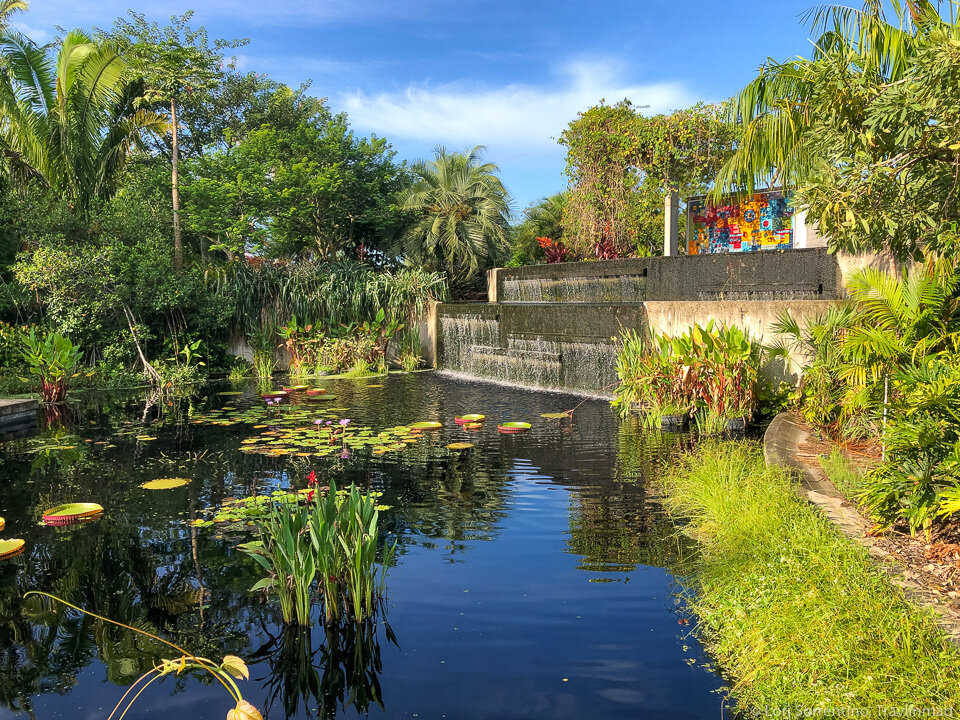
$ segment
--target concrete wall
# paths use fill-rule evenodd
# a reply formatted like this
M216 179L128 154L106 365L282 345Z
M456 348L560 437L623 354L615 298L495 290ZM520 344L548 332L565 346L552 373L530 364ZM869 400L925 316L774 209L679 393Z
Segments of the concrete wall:
M785 300L796 299L827 300L837 298L841 293L840 271L836 257L822 248L796 250L667 257L636 258L593 262L565 263L498 269L487 276L491 283L490 301L503 303L598 302L610 303L679 300Z

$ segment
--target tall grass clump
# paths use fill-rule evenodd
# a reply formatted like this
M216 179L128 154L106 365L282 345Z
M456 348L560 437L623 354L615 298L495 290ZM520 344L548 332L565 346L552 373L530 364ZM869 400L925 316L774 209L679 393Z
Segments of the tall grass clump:
M701 552L694 564L689 605L699 618L698 630L708 649L735 682L733 690L741 707L760 712L794 712L797 708L812 709L937 707L955 710L960 686L960 654L946 639L929 613L909 603L870 560L866 550L851 543L815 509L803 501L784 470L766 466L758 446L748 444L707 444L682 459L665 477L666 504L671 514L687 521L687 531L699 540Z
M277 595L284 624L311 626L312 597L316 588L326 625L345 617L360 622L373 617L386 589L386 573L393 560L396 545L384 549L378 570L378 512L377 493L362 493L354 486L340 492L332 481L328 491L310 490L305 503L285 501L275 502L266 514L256 519L261 539L238 546L259 564L267 575L251 588ZM310 484L316 485L316 475L311 473Z

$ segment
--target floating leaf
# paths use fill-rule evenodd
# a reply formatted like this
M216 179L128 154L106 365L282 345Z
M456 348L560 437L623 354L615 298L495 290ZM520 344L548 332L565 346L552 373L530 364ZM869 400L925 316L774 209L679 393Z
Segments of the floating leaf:
M70 503L57 506L44 512L42 518L46 524L55 526L72 524L84 519L93 518L103 513L103 507L95 503Z
M447 445L446 448L454 450L463 450L468 449L474 447L474 444L469 442L455 442Z
M438 430L443 427L442 423L434 421L421 421L409 425L409 428L413 430Z
M146 482L140 485L141 488L151 490L164 490L171 489L183 486L190 482L190 478L161 478Z
M2 517L0 517L0 531L2 531L5 527L5 519Z
M509 422L505 423L498 424L498 432L505 434L513 434L527 432L531 427L531 423L521 422Z
M572 417L572 411L564 411L566 412L552 413L547 413L541 414L541 417L549 419L562 419Z
M454 418L457 425L464 425L474 423L483 423L485 419L485 415L481 414L468 414Z
M5 540L0 540L0 559L12 558L22 553L24 549L25 541L21 539L9 539Z

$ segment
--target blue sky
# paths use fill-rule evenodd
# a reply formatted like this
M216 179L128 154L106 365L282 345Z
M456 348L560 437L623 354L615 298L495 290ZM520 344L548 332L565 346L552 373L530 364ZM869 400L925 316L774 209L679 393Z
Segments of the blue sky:
M195 9L194 23L206 26L211 37L248 37L251 43L237 51L239 67L294 85L311 79L314 94L327 98L334 111L346 110L357 132L384 135L404 159L428 158L436 144L454 148L487 145L487 159L498 164L517 210L564 187L564 152L555 139L576 114L604 99L612 102L625 97L656 112L727 98L752 77L762 60L810 53L809 34L798 18L815 0L558 0L551 2L452 0L316 0L311 2L238 0L151 1L137 3L133 8L164 25L171 14ZM13 23L39 42L54 36L56 27L107 27L131 6L131 0L33 0L31 10Z

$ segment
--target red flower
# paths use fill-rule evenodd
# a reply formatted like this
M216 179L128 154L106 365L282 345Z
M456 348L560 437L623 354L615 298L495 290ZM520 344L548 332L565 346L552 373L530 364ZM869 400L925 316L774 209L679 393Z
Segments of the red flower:
M309 491L306 497L306 502L309 503L313 501L315 495L315 491L311 490L312 491Z
M545 248L550 247L554 244L552 239L548 237L537 237L536 240L540 248Z
M307 479L308 485L317 485L317 480L316 476L315 471L311 470L311 472L307 475Z

